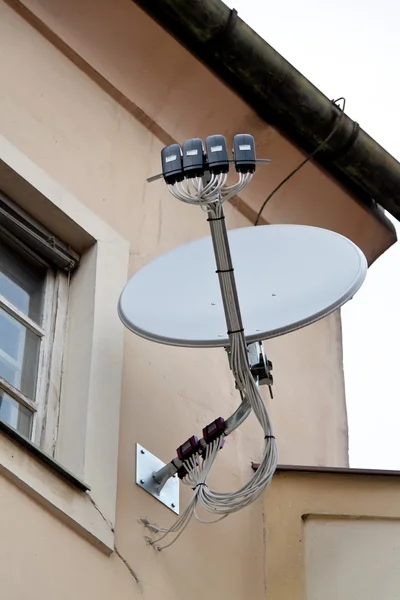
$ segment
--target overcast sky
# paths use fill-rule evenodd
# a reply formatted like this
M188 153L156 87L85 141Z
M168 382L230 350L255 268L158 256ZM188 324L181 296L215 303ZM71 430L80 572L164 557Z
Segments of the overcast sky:
M282 0L274 2L263 0L229 0L226 4L237 9L241 17L316 86L330 98L345 97L347 114L400 161L399 125L400 100L400 0L336 0L332 3L325 0ZM400 469L400 316L400 244L396 244L371 267L364 285L356 297L343 308L343 317L346 389L350 437L350 464L354 467ZM395 224L400 238L400 227Z

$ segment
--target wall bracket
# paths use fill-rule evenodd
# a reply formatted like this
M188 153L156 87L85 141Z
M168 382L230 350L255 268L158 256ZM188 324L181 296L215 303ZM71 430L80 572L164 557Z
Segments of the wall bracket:
M179 478L176 476L169 478L167 482L163 485L161 489L159 484L154 478L155 473L165 466L163 462L139 444L136 444L136 484L154 497L175 513L179 515Z

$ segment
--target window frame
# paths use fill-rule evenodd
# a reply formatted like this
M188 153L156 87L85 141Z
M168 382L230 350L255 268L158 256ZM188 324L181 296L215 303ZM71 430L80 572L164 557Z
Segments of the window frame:
M50 322L51 329L47 342L44 346L44 363L47 368L47 372L41 383L43 387L41 391L44 404L38 419L34 442L45 452L54 458L56 453L61 397L63 368L68 312L71 273L66 274L59 270L55 274L53 281L52 292Z
M70 271L66 275L59 266L44 259L17 236L18 224L22 225L24 233L40 228L39 224L33 221L8 199L4 194L0 192L0 212L4 206L12 211L14 220L13 234L0 225L0 239L15 246L23 257L28 257L43 266L46 270L43 292L43 311L40 325L0 294L0 308L40 338L40 345L35 385L35 399L30 398L19 389L2 377L0 377L0 388L20 404L28 408L32 413L31 435L27 439L54 458L57 438L57 425L60 406L60 396L64 342L68 305ZM50 409L56 418L46 414ZM29 242L29 235L25 237Z
M58 183L0 133L0 188L21 209L64 242L64 247L55 246L61 269L76 259L76 252L81 256L79 269L71 276L66 333L66 344L61 391L61 412L58 425L57 449L54 460L47 456L40 458L41 451L20 436L23 443L0 429L0 475L7 478L54 515L107 555L113 553L117 483L120 405L122 392L122 379L124 328L117 314L118 298L127 280L131 244L82 202ZM54 250L45 235L40 235L46 252ZM82 423L78 449L76 442L76 420ZM79 351L86 357L83 365L75 349L77 343L85 346Z

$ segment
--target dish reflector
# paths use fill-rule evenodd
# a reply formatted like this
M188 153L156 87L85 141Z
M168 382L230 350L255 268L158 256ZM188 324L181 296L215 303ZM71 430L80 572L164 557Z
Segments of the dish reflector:
M319 228L296 225L268 225L230 230L228 234L246 339L251 342L278 336L311 324L339 308L355 294L365 279L367 268L365 256L353 242L334 232ZM134 275L125 287L120 298L118 309L121 320L127 328L140 336L159 343L190 347L216 347L229 345L211 237L207 237L186 244L155 259Z

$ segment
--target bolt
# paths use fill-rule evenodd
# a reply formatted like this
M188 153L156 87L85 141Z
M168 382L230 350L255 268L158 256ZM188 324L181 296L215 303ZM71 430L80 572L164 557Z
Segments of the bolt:
M171 503L171 507L174 508L175 508L175 503Z
M272 293L272 296L276 296L276 293Z
M215 302L212 302L211 305L214 306L215 306Z
M140 484L144 484L145 483L143 479L140 479Z
M139 452L141 452L141 454L145 454L145 451L143 449Z

